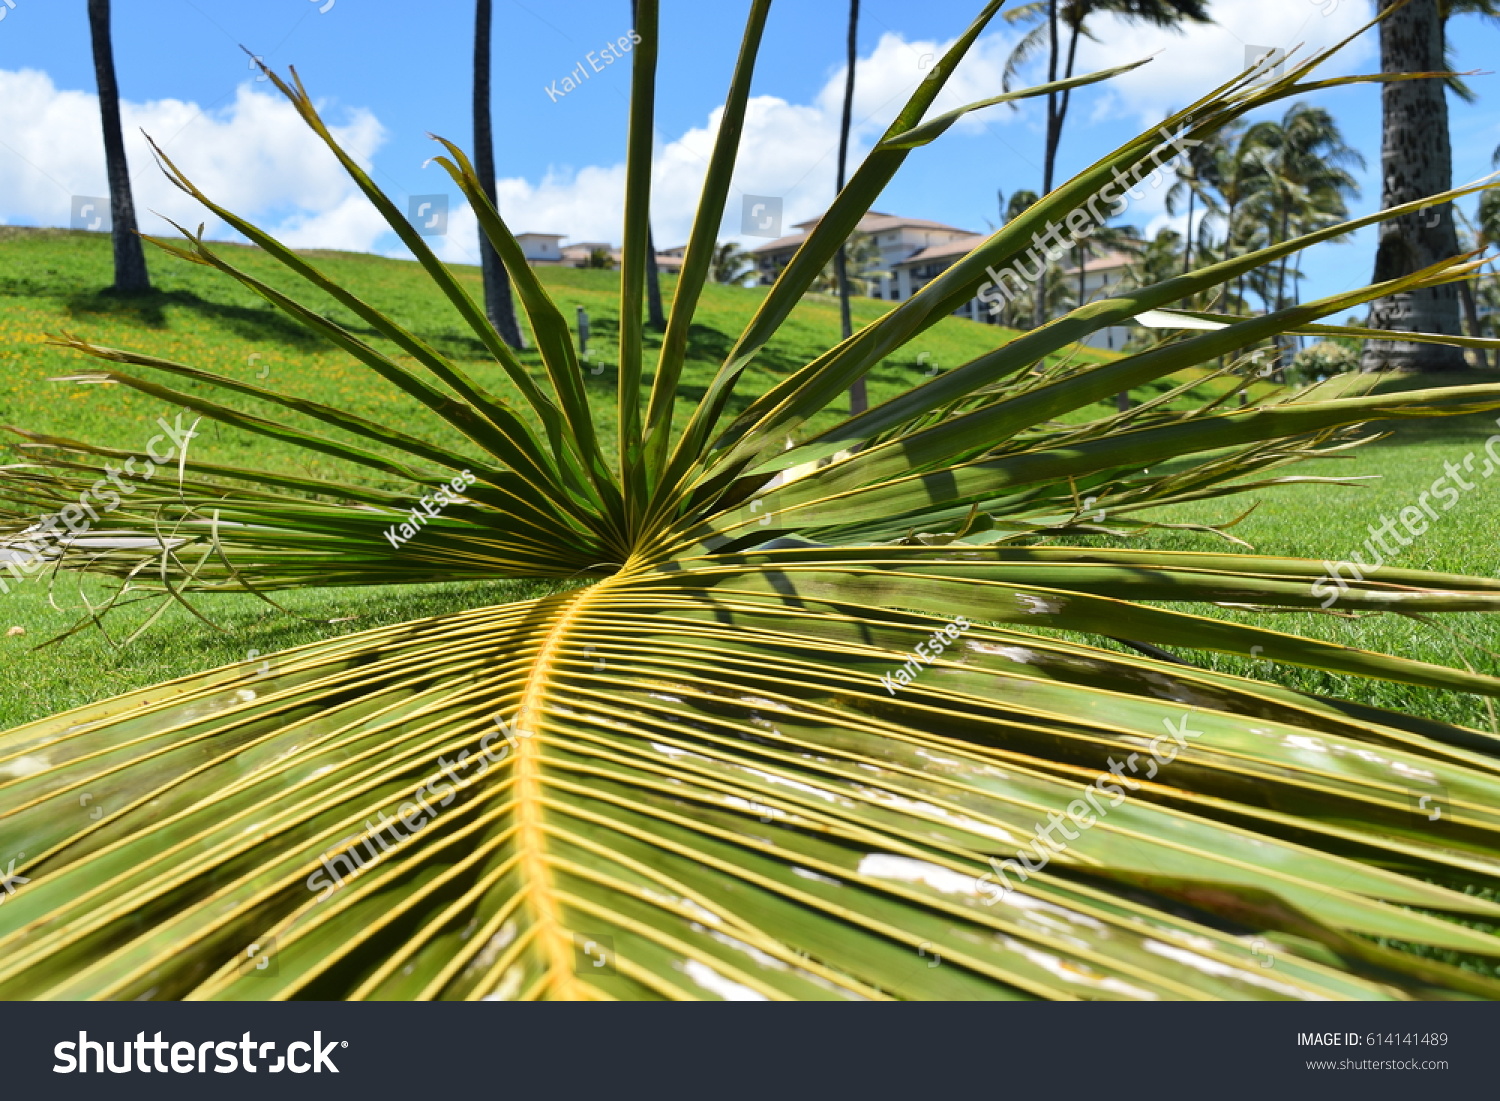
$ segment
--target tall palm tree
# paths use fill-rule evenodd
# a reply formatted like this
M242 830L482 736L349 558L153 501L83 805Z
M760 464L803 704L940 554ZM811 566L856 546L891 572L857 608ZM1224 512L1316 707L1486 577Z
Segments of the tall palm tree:
M667 327L667 319L664 311L656 249L654 243L654 232L648 222L646 229L647 246L645 251L647 324L653 330L664 332ZM632 27L638 19L638 0L631 0Z
M476 170L491 204L497 201L491 109L491 44L492 0L476 0L473 91L474 157ZM478 233L486 315L508 347L522 349L524 342L514 305L509 274L490 240L482 231Z
M859 0L851 0L846 41L846 77L841 115L836 190L842 193L846 182L848 148L852 119L852 106L856 79ZM852 336L851 290L848 275L848 248L841 246L834 259L840 303L841 330L842 338L846 340ZM849 397L851 414L861 413L869 407L865 380L861 377L850 386Z
M1382 205L1387 208L1441 193L1452 185L1452 153L1444 79L1392 81L1382 86ZM1440 0L1378 0L1378 9L1384 16L1379 30L1382 72L1390 74L1443 71L1446 49ZM1449 206L1440 206L1382 224L1372 273L1375 282L1399 278L1458 253L1457 228ZM1367 327L1395 332L1418 331L1457 335L1461 332L1458 289L1451 285L1406 290L1372 304ZM1394 339L1367 341L1362 357L1363 370L1409 369L1432 372L1462 370L1466 365L1462 352L1454 346Z
M1073 77L1079 40L1083 37L1094 37L1087 23L1094 16L1107 13L1124 19L1179 31L1184 22L1209 22L1210 18L1207 0L1037 0L1006 12L1007 21L1035 25L1012 50L1004 70L1003 85L1007 92L1018 78L1021 67L1046 48L1048 83ZM1049 91L1046 96L1047 121L1044 146L1042 195L1052 192L1057 155L1071 100L1071 88ZM1043 321L1047 316L1044 281L1039 280L1036 289L1036 315Z
M1011 51L1002 80L1007 91L1019 77L1021 68L1045 47L1047 52L1047 82L1070 79L1074 72L1079 41L1083 37L1094 38L1087 22L1096 15L1112 14L1127 22L1138 22L1179 31L1183 22L1210 22L1209 5L1203 0L1035 0L1006 12L1005 18L1013 23L1036 24ZM1043 195L1052 191L1057 154L1071 99L1071 88L1046 93L1047 122L1043 169Z
M138 230L120 116L119 95L113 57L110 6L109 0L88 0L88 12L103 134L110 198L115 279L112 290L122 294L142 294L152 290Z

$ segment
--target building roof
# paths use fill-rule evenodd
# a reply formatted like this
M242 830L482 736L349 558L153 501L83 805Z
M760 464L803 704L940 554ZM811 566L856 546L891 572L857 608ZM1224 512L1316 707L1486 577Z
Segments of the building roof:
M536 238L545 238L557 240L563 239L568 235L529 231L516 234L517 239L529 237Z
M913 218L874 211L870 211L861 218L857 228L862 232L875 232L897 228L934 229L957 233L969 234L969 231L928 219ZM794 224L794 228L810 231L821 221L821 217Z
M1116 270L1128 267L1132 262L1132 258L1126 254L1118 251L1111 251L1100 256L1091 258L1085 261L1083 268L1084 273ZM1064 270L1064 274L1078 274L1079 269L1075 266Z
M973 232L933 220L877 214L873 212L862 218L858 228L863 232L871 233L900 228L913 228L944 231L969 236L974 236Z
M807 237L807 233L799 233L782 237L751 248L747 251L751 253L771 252L799 246Z
M809 220L794 224L793 228L801 229L807 231L816 226L821 219L822 215ZM869 211L861 219L861 229L863 226L864 222L870 219L887 219L893 216L881 212Z
M975 236L969 231L928 219L911 218L872 211L860 218L857 228L860 233L873 234L893 229L906 228L933 230L969 236ZM782 237L749 249L751 253L773 252L795 247L801 244L821 220L821 217L794 224L800 232Z
M621 249L604 242L582 242L561 248L561 255L564 260L576 261L589 259L595 251L602 251L608 253L612 262L617 264L622 262L623 254ZM684 262L684 257L658 252L656 257L658 269L665 271L680 272Z
M980 234L971 234L948 242L924 248L904 259L892 264L892 268L918 265L923 263L965 255L988 239L988 235Z

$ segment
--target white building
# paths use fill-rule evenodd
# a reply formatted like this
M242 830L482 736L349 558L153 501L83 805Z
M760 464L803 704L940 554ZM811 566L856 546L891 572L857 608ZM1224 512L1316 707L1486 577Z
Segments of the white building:
M532 232L526 232L515 235L530 266L547 266L568 265L581 268L588 267L592 256L597 251L608 253L612 267L618 267L621 259L621 250L608 242L580 242L565 246L561 244L567 235ZM657 253L657 264L660 271L676 273L681 270L684 247Z
M562 264L563 258L560 244L565 235L530 232L516 234L516 240L520 245L529 264L536 266Z
M1119 252L1111 252L1086 260L1083 265L1083 303L1099 300L1112 294L1125 277L1131 262L1128 256ZM1121 351L1130 335L1130 328L1123 326L1110 326L1093 333L1081 343L1085 346L1104 350ZM1076 295L1078 288L1079 270L1077 266L1063 270L1063 275Z
M920 249L892 266L892 281L889 289L891 300L903 301L918 293L933 279L988 239L987 235L967 234ZM990 314L988 307L975 297L956 310L954 314L977 322L998 324L998 318Z
M901 300L911 295L899 293L898 266L923 250L962 239L983 240L971 232L926 219L909 218L872 211L860 220L856 231L872 239L879 252L876 268L885 273L876 279L876 297L892 301ZM798 232L750 249L761 285L771 285L821 219L812 219L793 226Z

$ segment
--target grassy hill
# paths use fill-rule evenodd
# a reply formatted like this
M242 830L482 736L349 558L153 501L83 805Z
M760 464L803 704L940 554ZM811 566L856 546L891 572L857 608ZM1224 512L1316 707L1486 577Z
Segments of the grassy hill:
M110 241L104 234L0 226L0 424L137 450L157 431L153 422L170 407L123 388L48 381L86 371L96 362L46 343L50 335L71 334L103 344L139 350L342 407L420 435L462 446L447 426L373 376L365 367L286 320L263 300L217 272L147 250L156 292L144 299L122 300L100 291L112 280ZM95 627L43 650L34 648L68 628L109 590L103 584L62 576L49 594L45 581L32 581L0 594L0 729L70 706L322 637L528 595L537 587L522 583L285 593L277 601L300 618L286 617L252 596L228 596L203 602L200 609L224 630L216 632L175 607L131 645L118 649ZM495 393L514 398L514 388L415 263L361 254L310 252L319 267L444 352ZM605 447L614 449L614 363L618 330L618 273L546 267L540 275L570 320L581 305L591 318L589 385ZM764 290L710 285L690 337L690 359L682 380L679 419L688 414L764 296ZM993 347L1010 333L952 318L939 324L900 359L881 364L870 376L871 399L877 403L907 388L928 370L956 366ZM810 295L751 371L737 407L838 342L837 300ZM346 473L338 462L207 422L192 447L195 457L320 477ZM281 267L255 248L225 245L232 262L280 287L295 289ZM103 624L117 642L148 619L148 606L118 608ZM362 336L373 336L347 309L294 287L300 298ZM860 298L853 305L857 327L877 319L890 305ZM456 266L457 275L476 298L483 298L478 268ZM285 411L268 406L256 411L281 420ZM663 289L669 301L675 282L668 276ZM25 635L4 636L9 627L22 627ZM535 352L522 359L539 367Z
M124 301L98 291L111 281L108 237L81 232L0 227L0 424L140 450L166 406L121 388L47 381L89 370L93 361L45 344L48 334L70 333L103 344L132 348L333 404L433 439L456 443L446 426L372 376L365 368L283 319L260 299L215 272L156 254L149 257L157 290L150 298ZM197 607L223 630L216 632L175 606L129 647L117 648L94 627L43 650L34 648L78 621L85 597L97 601L104 586L61 577L50 596L45 582L32 581L0 597L0 728L113 694L322 637L528 595L536 586L512 583L302 592L277 596L292 618L247 595L199 600ZM1291 487L1258 493L1262 506L1234 531L1262 552L1339 559L1360 546L1369 524L1414 502L1450 459L1460 462L1496 429L1486 417L1400 427L1392 439L1346 458L1309 464L1298 473L1379 476L1369 488ZM360 254L315 253L317 265L447 354L493 391L511 397L513 388L414 263ZM1273 626L1433 660L1495 671L1500 630L1473 616L1460 625L1472 644L1406 621L1297 615L1276 620ZM1481 484L1397 560L1399 565L1488 574L1500 571L1499 477ZM546 267L540 276L570 319L581 305L591 318L589 384L605 446L612 448L618 276L610 272ZM948 318L869 375L872 404L908 389L929 370L949 369L997 346L1007 331ZM693 329L678 414L687 415L764 295L763 289L710 286ZM838 341L837 300L810 295L752 369L737 401L740 406ZM1218 667L1471 723L1490 722L1475 700L1436 701L1418 692L1305 675L1296 669L1222 659ZM197 457L316 476L343 473L334 462L239 432L207 426L193 446ZM235 264L291 290L279 266L254 248L223 246ZM1165 519L1223 522L1250 503L1242 500L1175 510ZM146 620L148 608L132 605L104 621L116 642ZM1207 536L1162 532L1152 545L1176 548L1223 546ZM861 298L853 304L856 328L877 319L891 304ZM356 317L327 300L313 306L360 335L369 335ZM480 297L478 269L455 267L460 279ZM1414 380L1395 378L1381 386L1414 386ZM3 637L10 626L24 627L25 636ZM1075 352L1082 360L1099 361L1103 353Z
M436 435L446 427L343 353L283 317L259 297L209 268L191 265L152 250L151 261L156 293L143 300L122 300L100 291L111 279L109 239L100 233L0 228L0 423L133 446L161 404L134 395L45 381L89 368L91 361L46 344L47 334L72 333L101 344L128 347L329 403L378 419L395 417ZM433 345L502 397L517 397L515 389L416 263L356 253L309 252L319 268ZM619 273L548 266L538 274L571 323L580 306L590 315L589 386L607 454L613 452ZM681 381L678 418L684 422L762 300L766 289L710 285L690 333L689 359ZM943 321L901 355L879 364L867 380L872 404L904 391L926 372L953 367L993 348L1011 332L955 318ZM840 340L837 299L810 295L751 368L735 400L736 409ZM351 331L384 345L357 317L317 292L304 292L279 264L255 248L225 244L221 249L233 264L287 290ZM225 457L263 464L293 455L260 438L231 439L227 430L215 444ZM853 310L856 329L874 321L894 304L856 298ZM454 266L461 284L482 301L478 268ZM647 383L660 335L649 333ZM669 303L676 279L663 277L663 295ZM540 369L540 357L527 351L522 360ZM1098 361L1108 353L1080 352L1080 359ZM827 412L819 423L832 424L838 417Z

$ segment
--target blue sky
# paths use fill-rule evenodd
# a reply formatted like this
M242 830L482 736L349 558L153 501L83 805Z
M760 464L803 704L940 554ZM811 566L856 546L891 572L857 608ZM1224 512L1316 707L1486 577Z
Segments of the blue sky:
M380 0L115 0L115 50L137 196L145 229L163 229L153 209L196 224L202 214L163 182L135 131L143 125L203 188L296 244L393 252L398 245L241 52L242 43L280 70L294 63L328 119L396 198L453 192L439 168L423 164L435 152L429 130L468 144L473 4L450 0L419 5ZM617 240L629 71L617 61L556 102L545 89L630 29L629 0L495 0L494 105L502 208L515 229L567 234L572 240ZM68 225L74 196L106 192L84 3L17 0L0 21L0 223ZM1157 53L1153 63L1117 82L1078 94L1064 139L1061 172L1078 168L1243 66L1245 46L1326 46L1370 16L1371 0L1213 0L1217 25L1178 36L1101 20L1081 64L1094 69ZM736 191L783 198L786 224L815 215L832 196L847 7L840 0L779 0L770 16ZM744 0L664 0L654 223L662 247L685 239L748 3ZM1040 187L1041 112L1031 105L989 110L913 156L878 208L986 231L996 222L996 192ZM965 28L978 6L975 0L864 0L859 41L855 154L866 151L940 50ZM1472 107L1451 100L1457 181L1483 175L1500 137L1500 83L1490 74L1470 80L1481 99ZM1361 86L1321 97L1370 165L1356 210L1373 209L1378 196L1379 93ZM979 43L942 108L998 92L1001 67L1019 32L1001 18ZM1307 293L1329 293L1368 279L1372 248L1368 233L1351 244L1325 247L1307 258ZM1456 23L1459 67L1478 70L1500 53L1500 31L1471 16ZM473 219L455 200L439 253L458 262L474 257ZM1328 73L1367 71L1378 64L1373 34L1331 64ZM1126 217L1151 228L1166 220L1155 194ZM737 205L723 227L724 238L742 238Z

